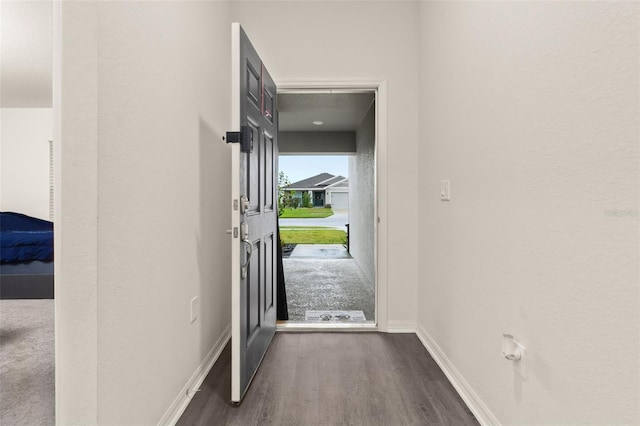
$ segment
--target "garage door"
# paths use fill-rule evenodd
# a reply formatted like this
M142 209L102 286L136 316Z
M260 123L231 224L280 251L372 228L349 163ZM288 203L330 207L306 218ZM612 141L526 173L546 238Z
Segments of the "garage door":
M348 193L346 192L332 192L331 195L331 205L333 209L348 209Z

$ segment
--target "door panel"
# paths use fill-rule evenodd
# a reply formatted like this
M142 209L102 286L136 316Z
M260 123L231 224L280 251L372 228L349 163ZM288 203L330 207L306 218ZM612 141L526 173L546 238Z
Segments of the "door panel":
M263 293L265 295L264 299L263 313L265 314L273 308L274 299L275 283L273 282L274 272L274 261L273 254L276 248L274 246L274 235L272 234L264 237L264 253L265 257L264 262L265 272L264 289Z
M273 137L265 132L263 137L264 145L264 160L265 176L275 175L275 166L276 160L274 156L274 142ZM274 181L270 179L265 179L265 186L264 190L265 198L265 202L264 207L267 212L274 210L274 200L276 199L276 195L274 192Z
M247 328L246 332L247 346L251 346L250 345L257 332L259 332L261 316L260 307L260 288L261 276L260 265L261 255L260 246L261 248L260 240L253 241L253 258L249 265L249 271L246 284L247 291L246 292L247 297L246 304L246 320Z
M231 400L239 403L246 392L275 333L277 304L276 297L277 271L273 264L276 257L277 214L276 210L277 184L277 140L276 87L246 35L239 24L232 24L232 131L238 131L246 127L251 128L251 148L243 152L240 144L232 144L232 225L234 229L232 243L232 377Z
M249 214L260 214L260 201L261 197L260 188L261 173L263 172L260 162L261 146L261 127L253 122L252 117L248 116L247 118L249 126L253 129L253 151L250 153L246 153L248 164L248 168L245 164L246 178L246 194L249 200Z

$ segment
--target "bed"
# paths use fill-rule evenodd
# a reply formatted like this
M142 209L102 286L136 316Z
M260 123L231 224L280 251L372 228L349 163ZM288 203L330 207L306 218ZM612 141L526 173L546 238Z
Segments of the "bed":
M53 223L48 221L13 212L0 212L0 299L53 299L54 293L53 244Z

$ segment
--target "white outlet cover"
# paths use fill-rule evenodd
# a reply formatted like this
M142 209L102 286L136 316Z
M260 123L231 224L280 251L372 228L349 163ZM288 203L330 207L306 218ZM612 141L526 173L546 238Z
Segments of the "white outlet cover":
M191 317L190 323L194 323L198 316L199 306L199 301L198 297L195 297L191 299L190 310L190 319Z
M440 197L441 201L450 201L451 197L450 190L450 181L448 180L442 180L440 183Z

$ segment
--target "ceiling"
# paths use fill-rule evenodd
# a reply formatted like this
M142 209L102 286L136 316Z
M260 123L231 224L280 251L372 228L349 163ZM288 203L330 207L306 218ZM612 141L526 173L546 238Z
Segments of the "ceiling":
M365 116L374 99L374 93L308 93L304 94L278 94L279 131L355 131ZM321 121L325 123L320 126L314 125L312 121Z
M0 107L7 108L48 108L52 106L52 1L10 1L1 0L0 5Z
M52 1L23 1L1 0L0 5L0 108L47 108L52 106ZM361 122L374 99L374 93L308 93L304 94L278 94L280 131L354 131ZM317 120L325 122L321 127L311 123Z

